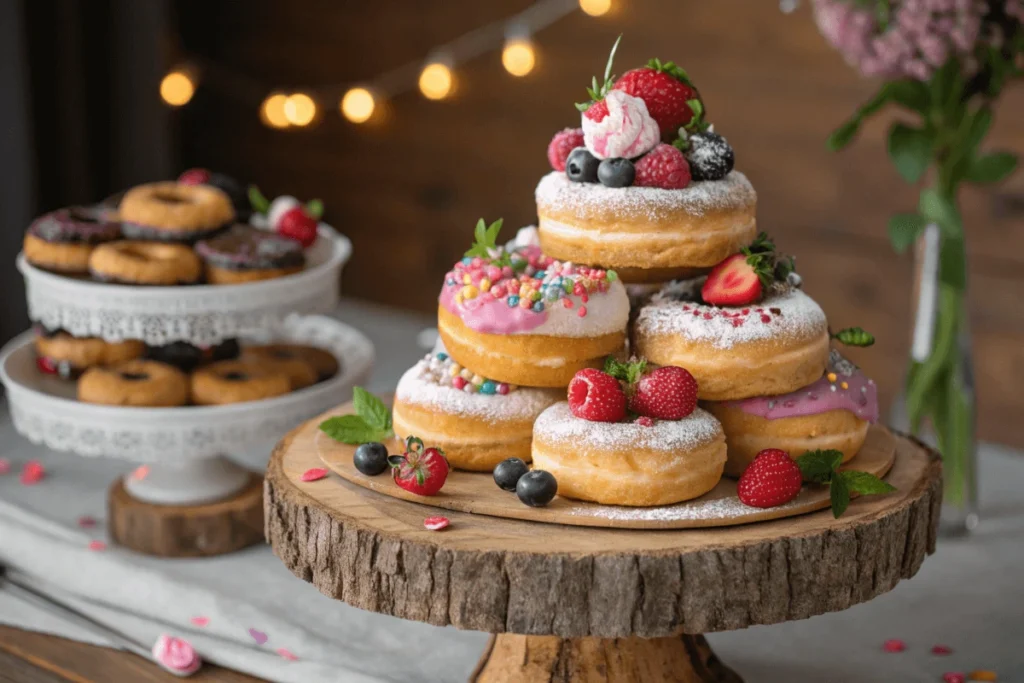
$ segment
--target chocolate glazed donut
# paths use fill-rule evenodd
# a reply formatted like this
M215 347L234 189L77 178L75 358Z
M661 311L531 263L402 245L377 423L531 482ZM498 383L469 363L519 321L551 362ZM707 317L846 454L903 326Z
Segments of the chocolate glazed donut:
M26 260L37 267L64 274L88 274L88 260L97 245L119 239L121 235L121 226L111 211L98 207L67 207L41 216L32 223L25 234L23 247Z

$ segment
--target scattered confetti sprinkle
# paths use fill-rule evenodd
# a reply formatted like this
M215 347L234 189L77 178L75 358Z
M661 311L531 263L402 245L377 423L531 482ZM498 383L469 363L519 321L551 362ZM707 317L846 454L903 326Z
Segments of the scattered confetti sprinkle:
M96 551L103 551L107 549L107 545L102 541L94 540L89 542L88 546L89 550Z
M204 627L208 625L210 621L209 617L201 616L198 616L190 618L190 622L194 625L200 627Z
M151 468L147 465L142 465L133 470L131 476L133 480L139 481L144 480L149 474Z
M45 477L46 473L45 469L42 464L37 461L29 461L24 464L19 481L24 485L33 485L39 482Z
M428 530L435 531L444 529L448 527L450 523L448 518L441 516L436 516L434 517L429 517L424 519L424 527Z
M310 482L319 480L324 478L328 475L328 470L324 468L311 468L303 473L299 478L304 482Z
M247 630L249 634L254 640L258 645L262 645L266 643L268 639L267 634L254 628L251 628Z
M85 529L94 528L97 524L96 519L92 517L87 515L83 515L77 519L77 525L81 528L87 528Z
M285 648L279 648L276 652L283 658L289 661L297 661L298 657L287 649Z
M0 458L0 476L5 475L9 473L11 468L11 462L6 458Z
M931 653L935 655L942 656L948 655L952 654L953 650L949 646L938 644L940 645L934 645L931 649Z
M968 676L968 680L973 682L978 681L988 683L998 681L998 676L996 672L991 670L973 670Z
M965 683L965 677L963 673L959 672L948 672L943 674L943 679L944 683Z
M899 639L888 639L883 644L883 651L891 653L899 653L905 651L906 645L904 641Z

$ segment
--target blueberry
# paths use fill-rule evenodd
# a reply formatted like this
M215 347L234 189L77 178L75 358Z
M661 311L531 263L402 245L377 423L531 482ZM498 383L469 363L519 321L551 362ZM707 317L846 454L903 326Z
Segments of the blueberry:
M689 148L685 154L690 165L691 174L693 181L719 180L723 178L733 170L735 159L733 150L724 137L712 131L706 131L688 136Z
M522 460L518 458L509 458L499 463L493 471L493 476L496 483L501 489L511 492L516 490L517 484L521 477L529 471L527 464Z
M516 493L520 501L529 506L540 507L547 505L555 496L557 492L557 482L554 476L547 471L539 470L532 470L521 477L516 486Z
M388 451L384 444L377 442L370 442L364 443L357 447L353 457L353 461L357 470L366 475L371 476L377 476L389 468L388 457Z
M602 184L608 187L616 188L627 187L633 184L635 177L635 168L633 163L629 159L621 158L610 158L602 161L598 168L598 178Z
M204 353L202 349L183 341L177 341L161 346L148 346L144 355L148 359L172 365L187 373L192 371L204 361Z
M567 158L566 165L566 173L569 179L576 182L585 182L594 183L598 182L598 169L600 161L595 157L584 147L578 147L573 150Z

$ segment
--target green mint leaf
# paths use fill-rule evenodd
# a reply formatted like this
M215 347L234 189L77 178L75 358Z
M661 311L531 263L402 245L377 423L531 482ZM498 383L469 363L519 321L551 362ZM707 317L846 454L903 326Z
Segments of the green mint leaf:
M829 486L830 492L831 506L834 517L838 519L848 508L850 501L850 492L845 478L841 476L836 476L831 479Z
M306 212L313 218L318 220L323 216L324 206L322 201L318 199L312 199L306 205Z
M913 183L920 179L932 161L933 153L933 138L928 132L897 122L891 127L888 140L888 153L898 172L907 181Z
M972 159L966 173L966 179L971 182L980 184L995 183L1002 181L1012 174L1017 166L1018 160L1016 155L1006 152L997 152Z
M266 215L269 210L270 203L264 195L262 194L257 186L253 185L249 187L248 196L252 208L255 212Z
M875 342L875 337L871 334L860 327L853 327L849 328L845 328L831 336L841 343L847 346L866 347L872 346Z
M839 473L850 491L863 495L873 495L889 493L897 490L895 487L872 474L866 472L849 470Z
M849 145L856 136L861 126L861 122L859 118L852 118L831 133L826 143L827 147L830 151L838 151Z
M888 230L889 237L894 249L899 253L903 253L914 243L921 232L927 226L927 219L916 213L901 213L893 216L889 219Z
M370 426L381 431L387 431L391 429L392 423L391 411L378 397L358 386L353 388L353 405L357 415L363 419Z
M475 242L479 244L484 243L486 238L487 226L483 218L480 218L475 226L474 233Z
M369 442L386 440L392 436L389 430L382 430L368 424L361 416L349 414L329 418L319 425L320 430L336 441L354 445Z
M841 451L831 449L827 450L818 450L810 451L796 458L796 462L805 480L821 484L828 483L832 478L842 460L843 455Z

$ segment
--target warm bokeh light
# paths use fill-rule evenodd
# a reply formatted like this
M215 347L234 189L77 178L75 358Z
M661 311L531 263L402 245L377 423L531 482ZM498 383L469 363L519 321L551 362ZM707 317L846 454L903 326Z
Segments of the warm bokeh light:
M534 69L536 58L533 46L528 39L521 38L508 40L505 45L502 54L502 62L505 69L514 76L521 77L530 73Z
M587 14L591 16L601 16L607 13L611 8L612 0L579 0L580 8Z
M368 120L373 114L376 104L373 94L365 88L360 87L356 87L348 90L344 95L340 104L340 108L343 115L346 119L354 123L362 123Z
M317 111L317 107L315 102L309 95L302 93L294 93L286 98L283 108L284 116L290 124L301 127L310 124L315 118Z
M452 90L453 80L451 69L446 64L439 62L433 62L425 66L421 72L418 84L420 90L425 97L432 100L440 100L448 96Z
M287 96L281 93L275 93L268 96L263 102L260 108L260 113L262 121L267 125L274 128L287 128L289 125L289 121L285 113L285 104L287 100Z
M193 97L195 90L195 85L189 76L182 71L175 70L168 73L162 80L160 84L160 96L166 103L172 106L182 106L188 103Z

